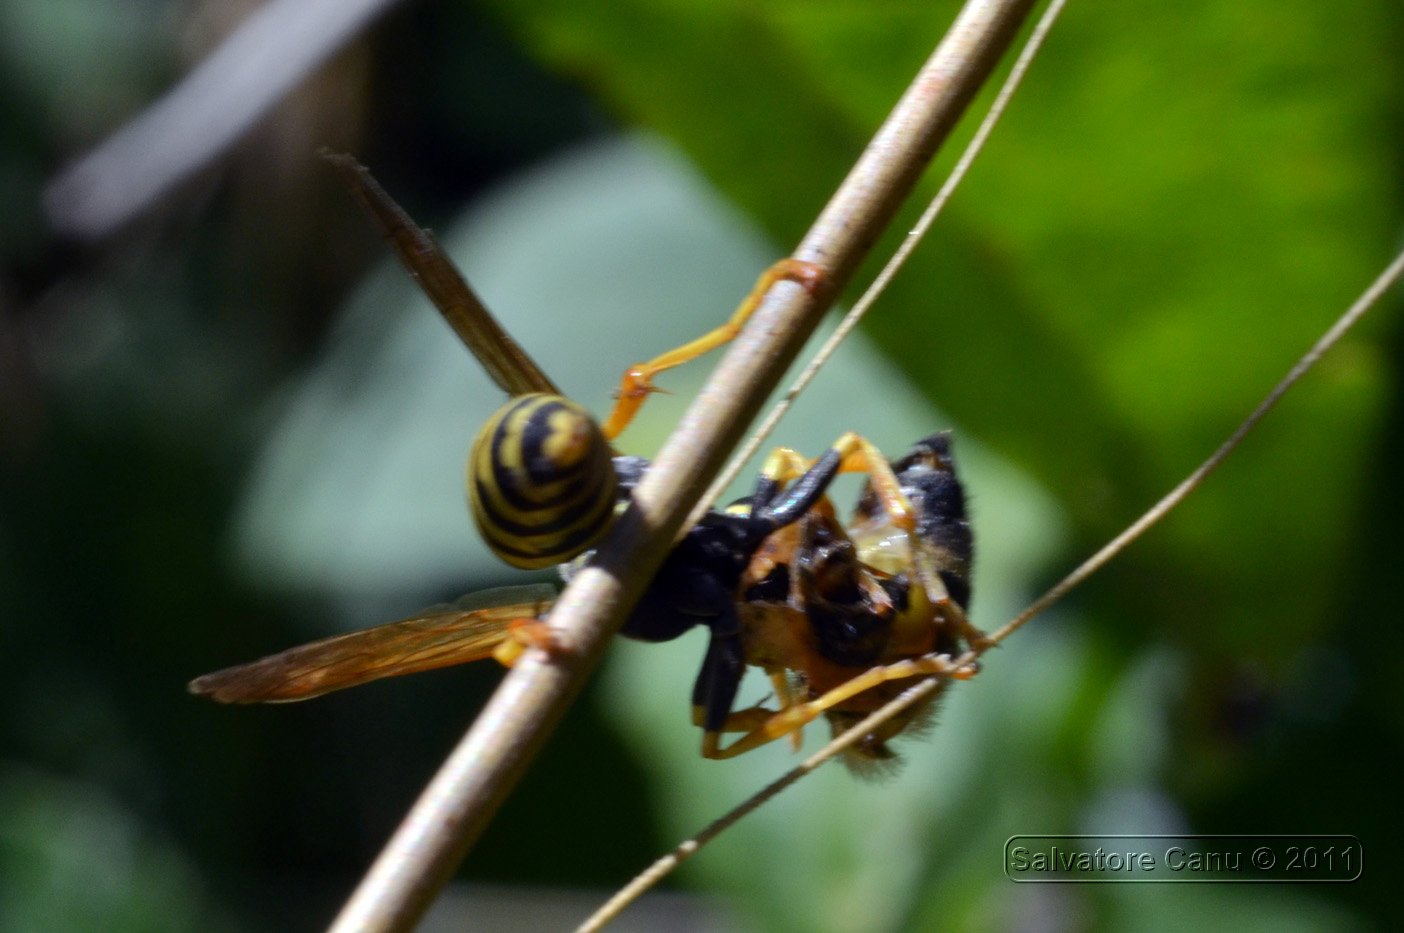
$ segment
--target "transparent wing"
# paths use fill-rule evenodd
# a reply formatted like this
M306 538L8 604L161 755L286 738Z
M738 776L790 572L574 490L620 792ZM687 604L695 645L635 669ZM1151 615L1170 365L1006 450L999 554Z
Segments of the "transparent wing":
M435 606L411 618L314 642L254 661L197 677L187 686L191 693L226 703L269 703L298 701L386 677L419 672L484 659L507 638L508 627L516 620L542 618L556 597L553 586L542 584L476 592L450 605Z

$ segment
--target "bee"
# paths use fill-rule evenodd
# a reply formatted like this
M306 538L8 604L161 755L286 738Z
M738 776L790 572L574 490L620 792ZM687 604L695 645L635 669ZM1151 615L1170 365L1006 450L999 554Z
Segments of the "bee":
M838 732L902 691L914 677L937 672L969 677L973 669L953 670L950 659L981 636L966 620L973 543L947 434L934 435L891 464L864 437L849 433L813 462L783 447L766 458L751 496L724 510L711 510L675 545L620 630L627 637L654 642L673 640L699 624L709 631L708 646L692 693L693 721L703 729L702 755L730 758L798 730L823 714ZM441 312L511 399L480 429L467 462L470 509L488 546L507 563L529 570L558 564L569 581L649 466L644 458L619 455L610 446L652 390L652 377L729 340L774 283L784 278L822 288L822 269L786 260L769 269L723 327L625 373L613 413L602 425L564 396L478 301L449 260L362 168L347 156L330 156L331 161ZM322 640L192 680L190 692L228 703L297 701L381 678L493 657L511 665L527 647L555 648L546 617L554 598L550 586L488 591L399 621ZM826 494L835 475L865 472L868 481L849 525L838 523ZM779 708L733 709L746 666L762 667L775 686ZM890 760L888 740L921 717L908 712L855 746L858 759Z

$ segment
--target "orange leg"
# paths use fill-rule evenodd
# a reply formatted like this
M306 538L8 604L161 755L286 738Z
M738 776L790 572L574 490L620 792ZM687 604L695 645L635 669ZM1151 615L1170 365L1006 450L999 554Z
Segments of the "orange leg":
M846 432L831 445L841 458L837 473L866 473L888 516L897 527L911 534L915 529L915 520L913 507L901 491L900 484L889 463L871 442L854 432ZM778 447L771 452L763 463L760 472L764 476L784 486L802 476L818 461L808 459L791 448Z
M493 657L504 666L512 667L528 648L537 648L553 655L563 653L563 648L549 624L543 620L531 618L515 619L507 625L504 640L493 650Z
M756 285L724 324L701 337L629 369L621 380L613 410L602 427L605 438L612 440L628 426L648 395L657 390L652 383L653 378L660 373L689 361L732 340L777 281L786 280L796 282L811 292L817 292L825 282L827 273L822 266L811 262L787 258L775 263L762 274Z
M914 598L925 598L932 610L958 630L972 647L984 648L990 645L985 634L968 621L964 611L950 596L936 567L934 558L926 544L917 533L915 513L889 463L871 442L851 432L840 437L833 446L843 458L838 472L862 472L868 474L870 486L881 502L885 513L894 526L904 531L908 539L915 574L921 585L913 594Z
M761 727L775 715L776 711L762 705L730 712L725 722L716 733L751 732ZM693 708L693 724L701 727L705 720L705 708L698 706Z
M923 582L922 591L936 613L956 630L970 647L982 651L996 644L980 629L970 622L963 608L950 597L944 582L935 567L929 552L917 546L913 552L913 561L918 578Z
M895 526L908 533L916 544L915 535L916 521L913 507L901 489L900 484L889 462L871 442L857 433L849 432L842 435L832 446L842 457L839 473L867 473L872 488L882 503L884 511Z
M762 705L730 712L720 730L704 732L702 748L702 756L708 758L726 757L719 753L720 736L725 733L743 732L751 733L764 728L780 713ZM789 680L782 669L767 670L782 713L800 703L794 693ZM797 728L790 732L792 748L798 753L802 745L802 732ZM694 725L702 727L706 718L704 707L694 707L693 712Z
M763 463L760 471L761 475L782 485L787 484L803 475L811 465L811 461L792 448L778 447L772 450Z
M800 702L798 698L794 693L790 679L783 670L770 670L769 676L776 693L777 700L782 709L788 709ZM790 735L792 750L797 753L801 750L803 743L803 735L802 730L796 728Z
M831 447L841 456L838 473L867 473L871 487L891 524L906 533L914 572L921 585L912 597L930 603L931 611L938 614L960 632L970 646L984 649L990 644L986 635L968 621L963 609L950 597L937 569L933 555L917 533L915 510L903 491L890 463L870 441L853 431L839 437ZM761 473L783 485L801 477L814 463L790 448L777 448L766 458ZM916 614L923 615L918 607Z
M873 668L832 689L815 700L793 704L771 715L729 746L720 747L720 733L711 732L704 734L703 755L709 758L728 758L737 756L786 735L793 734L828 710L886 682L922 676L942 675L958 679L969 679L978 672L976 665L956 667L947 655L932 654ZM744 715L737 723L751 723L761 708L741 711ZM732 723L729 719L725 731L740 731L731 727Z
M934 613L938 613L966 637L972 645L984 646L986 637L967 620L961 607L950 598L929 551L917 533L915 510L903 492L890 463L872 443L858 433L848 432L838 438L831 447L840 457L839 473L865 473L889 521L907 535L915 574L921 585L914 596L930 604ZM806 459L794 449L779 447L770 452L761 469L762 475L784 485L801 477L816 461Z

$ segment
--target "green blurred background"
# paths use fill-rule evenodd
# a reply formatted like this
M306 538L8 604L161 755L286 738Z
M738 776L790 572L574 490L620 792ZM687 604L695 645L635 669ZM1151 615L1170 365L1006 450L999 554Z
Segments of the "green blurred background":
M188 72L255 4L0 0L0 660L0 930L306 930L326 923L501 674L490 663L415 677L287 708L223 709L184 694L190 676L519 576L491 564L474 540L457 483L468 438L500 398L411 289L315 153L323 145L355 152L419 220L440 230L487 301L566 389L599 412L620 369L722 318L765 264L790 249L953 16L950 2L416 3L397 7L297 88L221 158L111 235L68 237L42 207L45 185ZM633 916L638 928L809 930L1364 929L1387 924L1402 714L1400 426L1398 301L1393 299L1317 369L1199 495L1061 608L1024 630L949 698L935 731L904 743L905 768L877 782L827 768L705 851L669 883L694 896L662 898ZM1396 3L1217 1L1148 9L1073 4L967 185L846 354L776 439L810 451L852 428L894 453L920 434L954 425L979 535L976 621L993 629L1193 468L1382 266L1400 238L1401 13ZM781 772L795 759L781 743L734 762L701 762L686 703L701 649L696 635L669 646L620 645L458 875L467 895L448 899L432 922L530 930L568 925L651 858ZM1003 841L1013 833L1355 833L1370 856L1361 881L1342 885L1013 886L1003 875ZM702 375L681 372L627 440L632 452L651 453Z

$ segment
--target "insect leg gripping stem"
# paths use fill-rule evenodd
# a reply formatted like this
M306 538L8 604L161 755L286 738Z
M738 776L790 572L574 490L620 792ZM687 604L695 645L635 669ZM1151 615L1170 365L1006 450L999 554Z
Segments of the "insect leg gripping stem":
M754 287L724 324L698 338L662 354L649 361L636 364L625 373L617 390L614 408L602 427L605 438L612 440L622 433L634 417L648 395L657 390L652 381L658 374L694 359L732 340L775 284L780 281L793 281L813 293L818 292L827 281L827 272L821 265L807 261L785 258L769 267L761 276Z
M943 675L957 679L970 679L978 673L978 665L956 667L948 655L931 654L870 669L811 701L794 703L770 715L757 725L756 719L762 708L739 711L721 730L704 735L703 756L714 759L730 758L743 754L786 735L794 733L827 711L863 693L888 682L923 676ZM745 735L726 747L720 747L720 732L745 731Z

